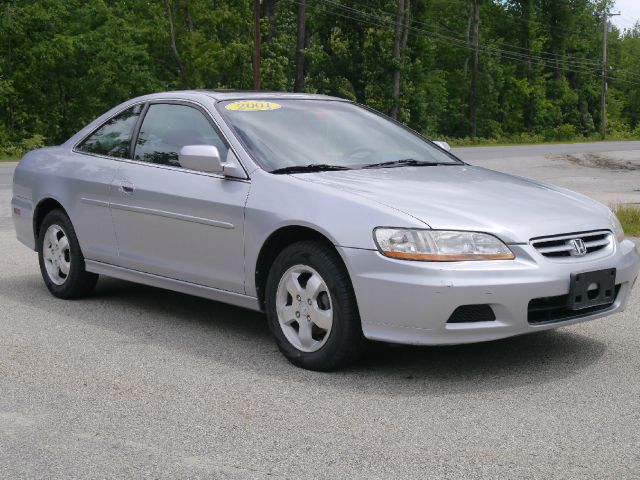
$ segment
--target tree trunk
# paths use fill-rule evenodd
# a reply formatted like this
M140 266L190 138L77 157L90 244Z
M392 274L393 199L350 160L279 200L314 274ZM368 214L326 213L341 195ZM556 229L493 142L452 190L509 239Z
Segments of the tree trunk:
M194 28L194 26L188 3L184 6L184 10L185 22L187 27L190 32L193 32Z
M474 10L470 2L466 4L467 10L467 16L466 41L466 45L471 49L471 30L473 19L473 14ZM468 74L468 70L469 56L465 55L465 58L463 70L463 75L466 80Z
M393 58L394 68L392 84L392 105L390 111L390 116L395 119L398 118L401 88L402 53L406 48L408 37L408 33L410 25L410 0L398 0L398 7L395 22L393 52Z
M253 5L253 27L254 33L253 69L253 82L254 90L259 91L261 87L260 52L261 47L260 42L261 42L260 15L260 0L254 0Z
M535 0L521 0L522 18L523 22L522 41L523 46L529 51L533 51L535 35ZM524 126L529 133L533 131L533 121L534 113L533 108L534 94L532 89L525 101L523 112ZM529 85L533 85L535 81L532 61L529 57L525 66L525 76Z
M270 43L273 39L275 37L276 31L275 17L276 13L276 0L263 0L263 17L267 19L268 30L264 38L264 43Z
M367 104L366 88L367 84L364 72L365 61L364 57L366 33L364 28L359 28L355 34L357 47L353 52L355 58L350 70L350 80L353 86L357 102L361 104Z
M523 44L526 49L530 51L533 51L534 29L534 11L535 7L534 0L522 0L523 38ZM526 65L527 69L527 74L530 75L532 68L532 63L531 58L529 58Z
M481 0L471 0L473 9L472 34L473 49L472 70L471 82L470 101L470 113L471 137L477 137L477 93L478 81L479 59L479 34L480 12L480 6Z
M408 36L410 24L410 14L411 0L405 0L405 9L403 23L403 34L401 44L401 54L405 51L408 41Z
M7 41L7 79L13 78L13 57L11 27L12 16L11 13L11 6L8 2L6 5L6 15L8 28ZM10 132L14 132L14 123L13 96L9 95L7 99L7 104L8 120L7 125Z
M305 53L306 31L306 0L299 0L298 11L297 33L296 54L296 69L294 89L295 92L302 92L304 88L305 66Z
M167 16L169 28L170 43L170 47L184 83L187 88L190 88L190 84L186 70L184 62L178 51L176 43L176 37L173 17L172 8L169 0L163 0L167 11Z

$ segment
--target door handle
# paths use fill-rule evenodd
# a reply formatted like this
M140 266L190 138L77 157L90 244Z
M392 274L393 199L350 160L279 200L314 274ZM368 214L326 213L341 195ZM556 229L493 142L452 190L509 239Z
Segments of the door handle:
M126 194L131 194L134 192L135 188L133 184L129 182L122 182L119 188L120 191Z

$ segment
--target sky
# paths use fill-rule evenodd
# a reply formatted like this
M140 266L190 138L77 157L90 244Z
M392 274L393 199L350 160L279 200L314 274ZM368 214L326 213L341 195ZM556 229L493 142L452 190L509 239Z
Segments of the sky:
M621 12L621 16L612 17L612 21L618 28L623 29L632 27L636 20L640 20L640 0L617 0L615 6L612 10L612 13Z

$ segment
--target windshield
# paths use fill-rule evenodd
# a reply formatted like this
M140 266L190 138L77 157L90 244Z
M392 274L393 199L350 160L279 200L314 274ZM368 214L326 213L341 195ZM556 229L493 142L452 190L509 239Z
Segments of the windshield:
M351 168L361 168L389 162L398 162L402 165L429 164L461 164L458 160L437 148L418 135L383 116L348 102L320 100L272 100L222 102L219 110L261 166L268 171L316 165Z

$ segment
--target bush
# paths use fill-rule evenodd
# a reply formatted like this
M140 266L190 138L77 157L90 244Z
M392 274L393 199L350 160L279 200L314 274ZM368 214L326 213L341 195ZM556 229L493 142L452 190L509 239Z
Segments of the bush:
M30 150L45 147L45 136L38 134L32 136L23 140L19 144L11 143L7 143L3 145L0 145L0 159L6 159L15 160L19 159Z
M38 134L32 135L32 137L25 139L21 142L22 146L25 151L29 151L34 149L41 148L45 146L45 136Z
M607 136L611 139L618 139L622 140L630 138L632 134L629 127L625 122L618 120L611 120L607 125Z
M5 144L0 146L0 160L11 160L18 159L23 156L24 152L23 148L19 145L13 144Z
M575 140L577 136L577 132L575 126L571 124L563 124L553 129L547 137L548 140L561 141Z

